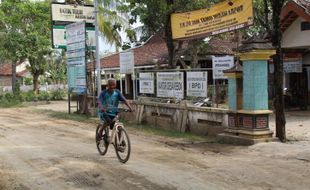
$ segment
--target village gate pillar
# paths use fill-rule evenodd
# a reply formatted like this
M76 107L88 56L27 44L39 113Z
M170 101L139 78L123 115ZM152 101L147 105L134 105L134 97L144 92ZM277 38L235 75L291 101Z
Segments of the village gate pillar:
M240 48L240 59L243 63L242 102L242 107L234 102L234 96L229 93L229 108L231 112L229 116L229 127L225 131L225 133L219 135L220 139L228 143L234 143L248 145L254 144L260 142L264 142L272 140L273 133L269 128L269 116L272 112L268 109L268 61L275 52L269 43L253 42L245 42ZM238 84L230 78L229 86L230 85ZM226 74L229 78L229 75L233 76L228 70ZM229 89L234 89L234 87L229 87ZM237 104L237 108L233 106Z
M238 110L242 110L243 86L243 77L242 68L241 66L238 62L234 67L228 70L224 71L225 76L227 76L228 80L228 106L230 111L228 113L228 127L231 129L237 129L238 127Z

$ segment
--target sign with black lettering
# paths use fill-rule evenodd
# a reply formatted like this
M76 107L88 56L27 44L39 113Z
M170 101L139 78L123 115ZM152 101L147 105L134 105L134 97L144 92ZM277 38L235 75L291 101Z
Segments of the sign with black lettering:
M227 79L226 75L225 77L223 71L232 68L234 65L234 57L230 56L227 56L223 57L214 57L212 58L213 68L213 79Z
M184 97L184 77L182 72L160 72L158 73L157 74L157 97L167 97L179 99L183 99Z
M154 94L154 73L140 73L139 76L139 92L142 94Z
M289 61L284 61L283 65L283 69L285 73L302 73L302 60L287 60Z
M207 72L187 72L187 96L194 97L207 97L207 81L208 77L207 76Z
M134 71L134 53L133 51L129 51L127 52L123 52L119 53L120 69L120 73L123 74L132 74Z
M66 26L66 39L67 53L66 51L67 59L67 64L68 86L69 90L78 94L80 94L85 93L87 89L86 82L86 60L85 55L86 57L85 51L86 45L86 35L85 22L81 22L77 23L74 23Z
M72 5L60 4L56 3L52 3L52 19L53 21L72 22L80 22L84 21L87 23L94 23L95 19L94 8L93 6L88 6Z

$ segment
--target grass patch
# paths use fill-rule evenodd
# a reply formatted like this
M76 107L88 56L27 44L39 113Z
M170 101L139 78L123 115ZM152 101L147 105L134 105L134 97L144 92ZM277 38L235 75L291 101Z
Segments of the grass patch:
M21 102L16 100L17 101L5 101L1 100L0 103L0 108L7 108L18 107L22 107L22 103Z
M166 137L178 139L182 139L190 141L202 141L204 142L211 139L205 136L201 136L190 133L184 133L172 130L163 129L154 127L149 125L141 125L127 124L125 121L125 125L128 127L137 131L152 135Z
M201 136L190 133L182 133L177 131L161 129L162 128L156 128L152 126L148 125L138 125L124 121L122 121L125 125L125 127L134 130L134 132L139 132L144 134L157 136L166 137L177 139L182 139L187 141L196 142L203 142L210 141L210 138L209 138L205 136ZM69 114L65 112L58 112L60 111L47 110L37 109L33 111L36 113L47 115L49 117L59 119L70 120L80 122L90 123L94 123L95 124L99 122L98 118L96 118L81 114Z
M37 109L33 111L36 113L42 113L48 116L49 117L58 119L69 120L80 122L88 122L92 121L92 117L82 114L78 114L74 113L70 114L65 112L60 112L58 111L48 110Z

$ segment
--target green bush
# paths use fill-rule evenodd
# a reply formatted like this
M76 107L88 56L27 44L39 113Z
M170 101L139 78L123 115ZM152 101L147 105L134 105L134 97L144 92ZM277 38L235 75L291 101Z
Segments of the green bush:
M11 107L16 106L20 104L21 104L20 96L19 95L15 95L12 93L7 93L0 96L0 107Z
M38 97L37 97L39 101L43 101L46 100L47 101L51 99L51 97L50 93L49 93L45 91L41 91L38 95Z
M24 101L29 102L37 100L36 99L35 93L31 90L27 92L22 92L21 95L21 100Z
M51 91L51 100L62 100L66 97L67 93L65 90L54 90L56 91Z
M33 79L31 78L24 78L24 81L25 85L32 85L33 83Z
M27 92L20 92L20 94L15 95L12 93L10 93L0 94L0 107L9 107L16 106L22 103L23 102L41 101L58 100L62 100L66 97L67 93L65 90L57 90L49 92L42 91L37 95L31 90Z

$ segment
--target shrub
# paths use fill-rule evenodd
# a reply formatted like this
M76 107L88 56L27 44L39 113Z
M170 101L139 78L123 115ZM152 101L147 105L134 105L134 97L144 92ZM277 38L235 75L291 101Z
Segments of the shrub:
M7 93L5 94L0 96L0 107L11 107L19 105L21 103L20 98L18 95L14 95L13 93Z
M38 97L37 97L39 101L47 100L45 101L47 101L51 99L51 97L49 96L51 96L48 92L44 91L41 91L38 95Z
M33 91L31 90L27 92L23 92L21 95L21 100L24 101L28 102L33 101L35 101L36 97Z
M59 90L52 91L51 94L51 100L63 100L67 94L68 93L64 90L57 89Z

